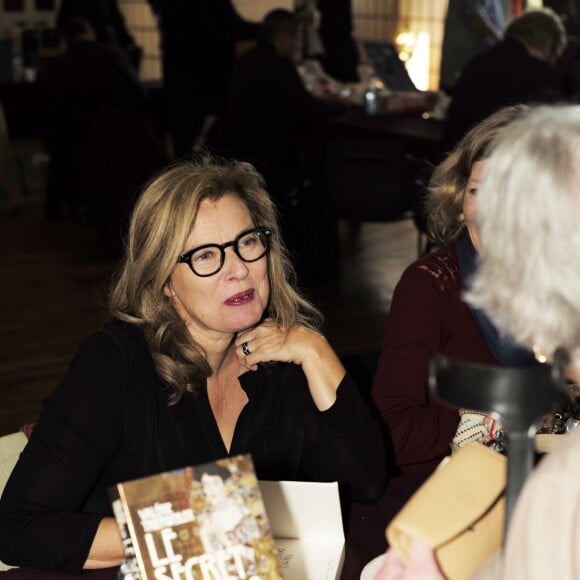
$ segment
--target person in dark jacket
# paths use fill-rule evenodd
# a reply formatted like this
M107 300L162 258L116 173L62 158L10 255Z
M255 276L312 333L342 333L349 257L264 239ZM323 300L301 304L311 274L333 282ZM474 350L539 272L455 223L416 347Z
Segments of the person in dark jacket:
M63 55L55 59L39 78L38 85L46 104L44 143L51 157L45 202L45 216L50 221L61 219L65 211L75 214L87 203L89 150L93 124L98 111L103 107L127 110L140 110L144 104L145 92L126 54L117 46L98 42L93 27L85 19L74 19L69 21L64 30L67 47Z
M561 19L550 9L526 11L509 24L502 41L474 58L466 65L456 85L445 122L443 142L445 151L449 151L475 124L502 107L519 103L555 101L562 98L561 80L556 69L556 63L565 46L566 34Z
M318 141L320 132L327 120L338 110L338 106L312 95L306 88L297 70L295 60L299 50L299 25L297 17L291 12L281 9L277 9L267 14L262 23L262 37L259 43L240 57L234 68L225 118L237 127L240 146L265 164L267 168L274 170L295 168L304 153L307 141Z
M97 42L116 46L124 50L137 71L143 51L136 43L125 22L123 15L120 11L116 0L84 0L80 2L76 0L62 0L57 15L57 26L64 33L71 22L80 19L87 21L94 30Z
M162 39L163 78L167 101L169 127L172 138L175 157L180 157L190 152L196 139L199 135L208 116L220 116L223 112L235 57L235 45L238 40L255 40L259 34L259 24L247 21L240 17L230 0L193 1L189 0L165 0L151 4L158 15Z
M334 223L326 211L325 166L325 131L329 120L345 106L334 98L325 99L316 97L307 90L296 67L295 58L299 50L299 24L296 16L287 10L277 9L268 13L262 23L262 37L259 43L240 57L234 68L226 113L223 119L216 123L210 142L222 146L236 157L242 156L258 164L280 209L286 239L296 255L301 282L316 284L329 279L334 273L335 240Z

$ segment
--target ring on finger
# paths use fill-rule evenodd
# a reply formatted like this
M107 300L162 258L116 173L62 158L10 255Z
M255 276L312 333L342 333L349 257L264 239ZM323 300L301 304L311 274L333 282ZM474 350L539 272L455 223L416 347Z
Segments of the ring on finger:
M251 352L248 346L248 342L244 342L241 344L241 348L244 355L247 356L251 354Z

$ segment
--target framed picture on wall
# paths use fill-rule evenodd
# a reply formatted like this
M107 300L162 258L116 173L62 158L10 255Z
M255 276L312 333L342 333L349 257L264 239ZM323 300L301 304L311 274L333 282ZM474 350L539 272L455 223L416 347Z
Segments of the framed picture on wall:
M20 12L24 11L24 0L3 0L3 7L5 12Z

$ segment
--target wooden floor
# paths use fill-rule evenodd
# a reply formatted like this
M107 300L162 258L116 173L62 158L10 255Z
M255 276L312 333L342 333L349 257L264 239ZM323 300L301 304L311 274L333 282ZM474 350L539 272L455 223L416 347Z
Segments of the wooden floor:
M0 435L15 431L24 423L35 421L40 412L43 398L49 393L64 373L71 358L84 338L105 321L104 304L108 279L115 265L104 253L94 233L84 226L67 222L45 223L37 204L0 216L0 268L2 279L0 289ZM386 323L389 303L393 288L404 267L417 255L417 237L411 221L388 224L381 223L365 224L355 236L345 222L340 225L340 275L336 291L327 291L314 297L327 318L326 334L339 353L346 355L379 348Z

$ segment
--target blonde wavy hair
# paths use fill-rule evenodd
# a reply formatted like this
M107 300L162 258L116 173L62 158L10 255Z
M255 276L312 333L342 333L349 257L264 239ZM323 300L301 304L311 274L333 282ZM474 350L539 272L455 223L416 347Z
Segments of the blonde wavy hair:
M267 255L270 287L270 298L265 316L272 318L284 331L296 324L318 329L322 322L322 315L295 288L296 276L286 248L281 238L276 206L265 189L264 180L251 164L203 155L198 160L182 161L164 170L145 187L136 204L130 221L125 256L112 285L109 297L109 311L112 316L142 328L159 376L173 388L171 403L178 402L185 392L194 392L205 386L205 382L211 372L202 347L194 342L164 289L183 249L203 200L218 200L226 194L234 194L246 205L256 226L268 227L272 232L269 239L270 249Z
M479 190L477 217L482 247L480 263L468 301L477 307L485 309L495 324L522 344L534 346L542 353L552 354L559 345L571 352L577 375L580 370L580 234L577 229L580 212L580 106L539 106L523 118L514 122L499 138L494 152L490 158Z
M428 235L436 246L445 246L455 239L466 227L462 218L464 193L474 164L488 158L491 154L493 142L509 123L530 109L524 105L515 105L500 109L479 123L468 132L445 159L435 169L430 180L425 205Z

